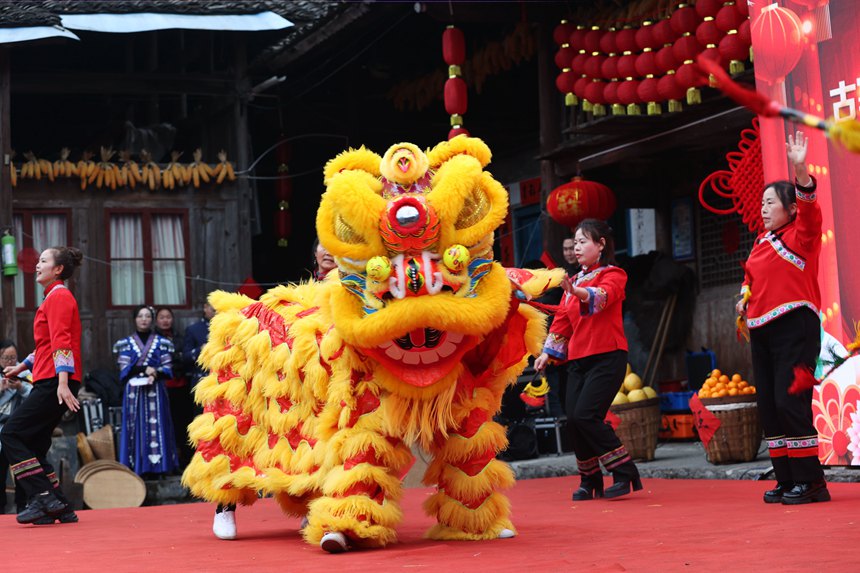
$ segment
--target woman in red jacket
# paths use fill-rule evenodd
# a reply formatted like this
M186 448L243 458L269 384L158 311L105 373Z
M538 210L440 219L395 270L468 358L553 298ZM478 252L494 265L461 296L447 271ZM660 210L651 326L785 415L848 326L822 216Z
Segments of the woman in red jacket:
M78 411L79 403L76 397L82 378L82 366L80 349L81 325L76 300L63 281L71 277L82 261L82 252L75 248L65 247L52 247L42 252L36 267L36 280L44 289L45 297L35 314L34 323L35 350L22 364L5 368L2 375L8 378L15 377L27 368L32 369L33 388L28 398L12 415L0 433L3 453L7 456L17 483L21 484L29 500L27 507L16 516L19 523L51 524L57 519L62 523L76 522L77 518L59 488L59 482L53 469L46 459L51 443L51 433L67 410Z
M576 259L582 269L572 280L565 278L561 285L566 293L554 318L543 352L535 361L535 368L541 372L550 360L569 361L566 407L567 422L581 478L581 486L573 493L573 500L578 501L601 497L614 498L642 488L639 473L626 449L604 419L626 373L628 347L622 324L622 302L625 297L626 273L615 265L614 248L610 227L604 222L594 219L586 219L577 226L574 238ZM613 475L614 483L604 491L600 464Z
M811 390L795 395L787 392L794 378L793 370L796 365L804 365L814 370L820 351L820 291L817 280L822 231L822 214L815 195L816 185L806 168L807 140L799 130L795 137L789 136L787 144L788 159L793 166L796 182L780 181L768 185L763 192L761 212L766 232L757 238L745 266L745 277L736 311L744 318L749 329L758 407L778 485L764 494L765 503L801 504L830 499L819 460L817 433L812 421Z

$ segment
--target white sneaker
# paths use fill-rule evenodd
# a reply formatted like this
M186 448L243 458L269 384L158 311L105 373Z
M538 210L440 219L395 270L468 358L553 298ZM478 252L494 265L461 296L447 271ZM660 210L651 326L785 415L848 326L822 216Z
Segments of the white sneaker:
M213 524L213 532L218 539L228 540L232 540L236 538L237 532L235 517L235 511L224 511L215 514Z
M320 546L324 551L331 553L340 553L348 550L347 538L343 533L337 532L326 533L321 539Z
M503 539L512 538L516 536L516 534L513 530L506 528L505 528L500 531L498 538Z

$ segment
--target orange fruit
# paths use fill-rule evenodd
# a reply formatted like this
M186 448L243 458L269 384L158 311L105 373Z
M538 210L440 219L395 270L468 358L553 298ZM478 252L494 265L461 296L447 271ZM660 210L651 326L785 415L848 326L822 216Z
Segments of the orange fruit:
M706 381L705 383L710 387L711 387L716 384L717 380L717 379L713 377L709 377Z
M749 386L747 382L742 380L738 383L737 387L740 389L744 389L748 387Z
M730 389L734 389L738 388L739 385L737 381L731 380L733 381L728 382L727 387Z
M719 378L722 374L720 370L719 369L715 369L711 372L711 376L717 378Z
M725 375L721 375L718 380L720 383L727 384L729 381L729 377Z
M756 394L756 390L755 386L749 386L749 387L751 390L751 394Z
M737 388L733 387L731 388L729 388L728 393L729 396L735 396L739 393Z
M724 397L728 395L728 391L724 389L721 390L720 389L717 395L719 397Z
M714 387L714 389L718 391L726 389L726 384L722 383L724 382L718 382Z
M741 375L736 373L732 376L731 380L735 382L740 382L742 379Z

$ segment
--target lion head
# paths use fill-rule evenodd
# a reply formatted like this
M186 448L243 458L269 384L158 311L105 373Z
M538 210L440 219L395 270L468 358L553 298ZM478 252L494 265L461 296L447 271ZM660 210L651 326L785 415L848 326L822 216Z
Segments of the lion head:
M492 260L493 233L506 217L508 202L506 190L484 169L492 157L488 148L480 139L459 136L424 153L411 143L394 144L382 157L364 148L346 151L329 162L325 169L325 192L316 218L319 240L338 262L340 288L331 288L331 303L335 327L346 342L379 363L390 378L389 384L411 392L434 387L452 380L463 357L481 343L485 335L503 323L510 309L511 288L503 268Z

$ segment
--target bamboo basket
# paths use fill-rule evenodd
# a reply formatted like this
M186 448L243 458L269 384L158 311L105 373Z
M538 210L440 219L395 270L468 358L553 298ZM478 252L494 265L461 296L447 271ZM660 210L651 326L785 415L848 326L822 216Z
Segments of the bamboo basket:
M755 395L744 395L719 398L702 398L701 402L708 410L720 420L721 424L706 448L706 457L709 462L715 464L737 462L748 462L756 459L761 443L762 435Z
M619 417L621 422L616 430L616 434L633 459L649 461L654 459L661 420L660 402L658 397L637 402L610 406L610 411Z

